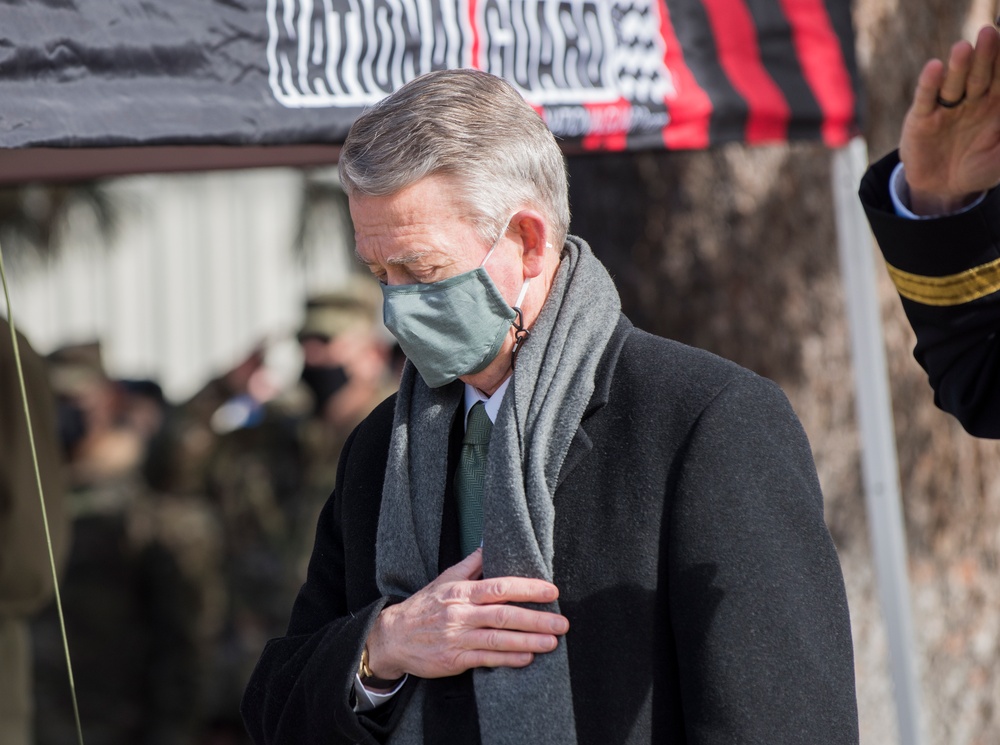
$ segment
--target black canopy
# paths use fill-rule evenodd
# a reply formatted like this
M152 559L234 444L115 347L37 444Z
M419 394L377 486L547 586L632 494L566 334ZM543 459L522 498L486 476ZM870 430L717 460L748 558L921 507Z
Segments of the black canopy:
M357 113L418 74L443 67L477 67L512 81L570 150L612 150L646 148L699 148L726 141L762 142L817 138L832 146L844 144L857 129L857 83L848 0L444 0L172 0L168 3L133 0L12 0L0 9L0 149L33 149L29 154L0 151L0 178L9 181L32 174L71 175L75 168L100 173L226 165L331 162Z

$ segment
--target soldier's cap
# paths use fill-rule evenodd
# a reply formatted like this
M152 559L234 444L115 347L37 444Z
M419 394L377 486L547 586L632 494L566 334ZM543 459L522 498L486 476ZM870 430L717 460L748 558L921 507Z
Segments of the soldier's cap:
M371 330L374 326L381 303L381 295L375 283L363 277L335 291L313 296L307 300L304 322L297 335L299 341L309 338L328 340L352 329Z
M98 384L105 384L109 380L104 368L100 343L94 341L65 346L54 351L47 356L51 384L56 394L72 395Z

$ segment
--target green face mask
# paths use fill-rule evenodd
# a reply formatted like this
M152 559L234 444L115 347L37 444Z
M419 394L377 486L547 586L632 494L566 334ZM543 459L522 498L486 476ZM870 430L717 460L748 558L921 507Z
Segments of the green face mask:
M430 388L442 387L463 376L476 373L487 367L496 357L512 324L518 319L518 346L527 334L520 322L520 306L530 281L526 278L514 307L508 305L483 266L499 243L499 238L478 268L434 283L389 286L382 284L384 323Z

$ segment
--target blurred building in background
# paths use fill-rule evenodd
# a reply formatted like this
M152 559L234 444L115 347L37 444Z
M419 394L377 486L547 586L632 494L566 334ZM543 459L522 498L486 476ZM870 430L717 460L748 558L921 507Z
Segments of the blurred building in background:
M364 271L353 257L353 232L334 170L263 169L199 174L133 176L109 180L98 185L115 218L109 231L85 202L68 209L57 250L45 260L8 239L4 243L16 321L43 354L68 345L99 340L106 371L113 379L150 379L159 382L168 401L185 401L207 382L237 364L259 340L267 340L267 364L282 384L295 379L299 372L300 352L294 336L302 321L306 297L347 286Z

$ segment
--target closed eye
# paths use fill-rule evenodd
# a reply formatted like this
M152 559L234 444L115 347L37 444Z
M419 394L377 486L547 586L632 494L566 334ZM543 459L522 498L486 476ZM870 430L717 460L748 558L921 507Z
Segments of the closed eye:
M420 262L427 259L431 252L426 250L416 251L388 258L382 263L365 259L356 249L355 256L358 261L368 267L369 271L380 281L384 283L386 279L386 267L402 267L412 276L431 276L439 267L420 266Z

